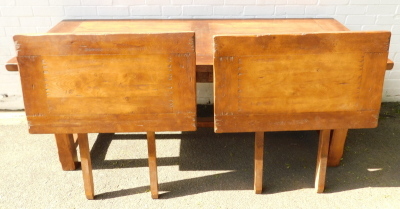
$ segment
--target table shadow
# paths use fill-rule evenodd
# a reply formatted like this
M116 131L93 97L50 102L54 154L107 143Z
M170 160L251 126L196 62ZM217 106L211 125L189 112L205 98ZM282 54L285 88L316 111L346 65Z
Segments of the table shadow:
M254 133L215 134L211 128L200 128L195 132L186 132L172 136L180 140L180 152L178 157L162 157L157 159L158 166L178 165L180 171L227 171L224 173L163 183L159 184L160 191L165 191L159 196L166 199L212 191L237 190L248 190L253 193L253 177ZM380 120L379 128L373 129L350 130L347 138L344 158L339 167L329 167L327 172L325 193L332 193L368 187L400 187L398 172L400 168L400 157L398 153L400 142L399 114L386 114ZM317 131L297 131L293 132L271 132L265 133L263 188L263 194L270 194L314 187L314 183L318 137ZM91 152L94 169L114 169L116 162L122 165L122 168L139 167L147 167L147 159L135 159L110 161L104 160L109 146L112 140L146 140L145 135L129 135L99 134ZM140 187L100 194L96 198L105 199L137 194L148 191L149 187ZM161 140L171 137L171 135L157 134L156 139Z

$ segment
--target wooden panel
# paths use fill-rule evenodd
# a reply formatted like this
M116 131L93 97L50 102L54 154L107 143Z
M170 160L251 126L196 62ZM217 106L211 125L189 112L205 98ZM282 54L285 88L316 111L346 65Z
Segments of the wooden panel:
M240 59L240 64L237 71L238 71L239 112L248 113L269 113L292 112L319 112L354 111L359 108L358 96L360 91L360 83L363 70L363 54L359 53L353 54L343 54L301 54L258 56ZM337 63L331 66L330 63ZM312 59L308 58L312 55Z
M24 98L31 133L77 133L106 132L195 130L196 120L195 62L194 33L169 33L167 34L106 34L88 35L52 34L29 36L14 36L18 50L18 59L21 69L21 79L23 84Z
M361 128L371 128L376 126L381 102L384 73L387 61L390 32L343 32L335 33L287 34L256 36L215 36L214 76L215 80L215 126L216 132L249 132L268 131ZM236 60L235 64L225 60Z

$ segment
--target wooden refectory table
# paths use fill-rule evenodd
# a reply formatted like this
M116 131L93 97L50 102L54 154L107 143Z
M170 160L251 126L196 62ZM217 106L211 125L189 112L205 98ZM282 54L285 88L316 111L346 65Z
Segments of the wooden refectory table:
M257 35L284 33L304 33L323 32L346 31L350 30L334 19L234 19L228 20L224 19L216 20L176 20L165 19L161 20L63 20L47 32L50 33L94 33L98 32L121 33L147 33L195 31L196 57L196 76L197 82L204 82L208 83L213 82L213 35L238 35L242 34ZM59 155L63 170L75 170L77 158L75 136L71 133L56 133L56 138ZM328 160L328 165L333 166L338 165L342 156L345 140L347 133L347 129L333 130ZM213 123L212 118L198 118L197 127L213 127ZM16 58L12 58L6 65L7 71L18 71L18 64ZM389 59L386 67L387 71L393 68L393 62Z

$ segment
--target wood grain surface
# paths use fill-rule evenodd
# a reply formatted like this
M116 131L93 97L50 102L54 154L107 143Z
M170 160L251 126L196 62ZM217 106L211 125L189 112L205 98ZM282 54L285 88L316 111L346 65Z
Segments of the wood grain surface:
M344 128L371 128L376 126L380 107L385 68L388 54L390 32L338 32L334 33L284 34L276 34L256 36L215 36L214 74L215 90L215 132L250 132L267 131L335 129Z
M18 35L14 37L18 51L18 61L22 83L26 112L30 126L30 133L92 133L139 131L170 131L195 130L196 117L195 66L195 55L194 32L185 33L143 34L56 34Z

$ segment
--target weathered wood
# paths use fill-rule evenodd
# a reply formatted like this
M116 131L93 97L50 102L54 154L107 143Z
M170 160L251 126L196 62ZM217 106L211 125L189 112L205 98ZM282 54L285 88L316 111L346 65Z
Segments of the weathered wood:
M80 155L81 159L82 172L83 176L85 193L87 199L94 199L94 187L92 171L92 167L90 153L88 141L88 135L86 134L78 134L78 136L77 140L79 144Z
M214 127L214 118L212 117L198 117L197 120L197 127L205 127L210 128Z
M299 33L344 31L349 30L338 22L332 19L290 19L262 20L257 20L70 20L61 22L49 31L53 33L104 33L113 32L132 33L167 32L194 31L196 35L196 58L197 70L196 78L198 82L212 82L211 76L213 61L213 36L223 34L248 34L261 35L267 33ZM163 131L156 128L162 127L166 130L177 129L180 124L187 124L196 123L192 112L188 113L180 120L174 120L173 125L166 126L159 126L164 122L154 123L153 117L116 114L108 115L95 115L90 121L95 125L83 124L84 120L90 120L84 115L76 115L76 118L72 118L67 115L58 117L54 116L44 115L39 111L28 110L30 117L36 117L36 125L30 128L30 133L47 133L106 132L116 132L126 130L143 130L139 127L155 123L148 131ZM377 125L372 118L378 118L378 112L367 110L365 118L360 118L360 121L365 119L364 124L350 123L353 127L368 126L373 127ZM36 94L37 98L42 99L47 97L47 91L43 94L34 89L46 88L47 83L41 82L31 86L29 82L25 87L24 94L32 92ZM79 50L81 54L86 56L97 55L90 52L96 53L96 47L65 42ZM283 130L304 122L300 119L285 123L275 121L275 125L279 123ZM48 107L43 103L37 103L32 100L24 102L38 110ZM33 65L18 63L26 67L41 66L40 60L36 57L30 57ZM19 70L15 59L9 61L6 66L7 69ZM347 115L342 111L336 118L332 124L336 124L336 128L347 128L342 125L338 125L340 116ZM48 92L52 95L67 94L54 86L50 87L55 91ZM324 123L319 129L324 129L330 114L318 119ZM145 124L135 123L137 117L143 117L146 122ZM394 64L391 60L387 60L386 69L392 69ZM61 83L61 87L69 87L78 83ZM24 72L25 79L29 80L34 75ZM315 121L322 115L312 115L311 121ZM63 127L64 123L75 124L67 128ZM97 122L102 120L109 125L105 126ZM164 115L162 120L168 120L168 115ZM106 53L112 53L116 49L110 49ZM57 109L53 103L54 111L65 111ZM117 124L113 123L114 119L122 122ZM250 117L261 118L265 117L258 115ZM45 123L49 120L53 120L53 124ZM372 88L372 92L376 92L376 86ZM99 109L86 109L95 112ZM213 123L205 122L206 127ZM112 106L108 105L111 110L116 111ZM95 93L100 91L96 89L91 90ZM302 118L302 114L293 117ZM280 117L271 117L278 121ZM188 129L192 130L194 126L189 126ZM252 127L252 123L248 123L248 127ZM64 105L67 111L70 107ZM112 66L112 70L119 69ZM346 118L352 117L350 113ZM98 78L95 82L101 82ZM301 126L304 130L307 126ZM47 71L46 76L50 76ZM247 118L237 118L241 120ZM201 119L198 124L202 124ZM220 119L217 123L222 123ZM70 157L74 155L69 153Z
M262 193L263 175L263 167L264 147L264 132L256 132L255 135L255 153L254 162L255 166L254 173L254 190L256 194L260 194Z
M30 128L30 133L56 133L60 159L64 169L75 169L76 147L72 133L88 133L135 132L144 131L148 132L149 160L151 189L153 198L158 198L156 161L154 131L191 131L196 130L196 98L195 55L194 32L181 32L183 33L125 34L50 34L20 35L13 36L18 50L17 60L19 65L26 113ZM88 199L94 199L94 190L90 154L87 139L87 134L78 134L77 140L80 148L82 168L86 195Z
M140 33L165 32L194 31L196 34L196 64L199 66L212 66L213 60L213 36L224 34L249 34L260 35L268 33L300 33L338 31L348 31L348 29L337 21L333 19L326 18L322 19L255 19L231 20L227 19L221 20L153 20L66 20L62 21L50 30L51 33L107 32ZM213 82L206 78L209 74L198 71L197 77L199 82ZM16 71L18 68L16 60L10 60L7 65L8 70ZM388 59L386 69L389 70L393 68L393 62Z
M90 119L88 115L75 115L73 119L67 115L51 116L44 116L35 118L34 126L30 127L29 132L33 134L50 133L63 133L68 132L77 133L80 131L84 131L88 133L103 133L126 132L130 130L129 132L143 132L144 126L147 126L147 131L169 131L173 130L188 131L193 131L196 122L195 113L180 114L179 118L173 119L174 123L170 123L173 113L157 114L157 118L153 116L156 114L135 114L137 115L130 114L124 115L120 114L100 115L92 115ZM28 120L36 116L27 116ZM55 121L50 124L46 121ZM66 127L65 124L72 124Z
M153 132L147 132L147 136L148 154L148 159L150 179L150 185L151 197L154 199L158 199L158 176L157 171L156 152L156 148L155 133Z
M378 124L377 119L379 116L379 110L373 110L369 111L341 112L314 112L292 113L279 113L257 114L247 114L249 113L234 114L226 113L226 115L217 115L214 117L215 121L215 133L233 132L237 132L241 130L246 130L246 132L256 132L261 130L268 131L280 131L303 130L331 129L346 129L369 128L375 128ZM219 105L216 102L215 105Z
M59 159L63 170L67 171L74 170L76 169L79 163L78 162L76 147L74 140L74 138L72 134L55 134L55 137L58 150Z
M31 133L79 133L102 132L156 131L188 131L196 129L195 119L196 111L194 33L185 33L149 34L112 34L82 35L64 34L18 35L14 37L18 50L18 59L24 95L25 106ZM171 125L170 121L177 121Z
M348 131L348 129L334 129L332 132L330 144L329 149L328 162L328 166L339 166L341 159L343 155L346 138Z
M213 66L211 65L197 65L196 68L196 79L197 83L212 83L213 81Z
M78 33L114 32L131 33L143 33L193 31L196 33L196 65L213 65L213 36L224 34L252 34L257 35L269 33L302 33L336 31L342 31L349 30L337 21L329 18L317 19L244 19L240 20L236 19L212 20L189 19L185 20L170 20L166 19L162 20L67 20L61 22L53 28L50 32L55 33L65 33L69 32Z
M215 81L215 124L216 132L230 132L298 130L355 128L371 128L376 126L381 102L384 73L388 52L390 32L338 32L334 33L287 34L256 36L215 36L214 77Z
M307 33L256 35L223 35L214 37L214 104L215 132L219 133L232 132L252 132L302 130L322 130L320 134L315 185L318 194L324 190L331 128L335 130L330 156L335 161L342 155L345 136L348 128L372 128L377 126L382 94L383 82L389 46L390 32L333 32L331 33ZM255 185L263 184L255 178ZM255 186L255 190L260 192L260 186ZM260 172L255 169L255 173Z
M325 185L326 172L327 166L327 162L329 147L330 138L331 130L321 130L319 136L319 141L317 159L316 173L315 182L315 189L317 193L321 193L324 191Z
M202 67L196 67L196 78L197 82L204 83L211 83L213 82L212 65L199 65L202 66L208 66L206 67L212 71L208 72L204 72L202 69ZM7 62L5 66L7 71L18 71L18 63L15 56ZM392 70L394 66L394 62L388 58L386 68L385 70Z
M9 60L7 62L5 66L7 71L16 71L20 70L18 68L18 63L16 57L14 57Z

